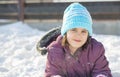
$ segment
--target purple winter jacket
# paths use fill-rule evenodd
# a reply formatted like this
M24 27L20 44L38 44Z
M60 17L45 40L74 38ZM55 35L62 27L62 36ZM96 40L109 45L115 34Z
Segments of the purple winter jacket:
M45 73L45 77L50 77L54 75L60 75L62 77L95 77L100 74L102 74L106 76L107 77L112 77L111 72L108 66L108 61L107 61L105 56L104 53L105 51L103 45L99 42L98 42L94 39L92 37L90 42L84 50L83 50L80 48L76 51L74 55L71 55L69 50L67 46L62 48L61 43L62 36L58 36L57 40L52 42L48 47L48 53L46 66Z

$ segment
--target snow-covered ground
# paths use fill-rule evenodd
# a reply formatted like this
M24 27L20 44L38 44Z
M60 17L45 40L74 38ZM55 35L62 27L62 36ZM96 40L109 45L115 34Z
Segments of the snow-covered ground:
M36 44L40 38L45 32L36 30L37 29L33 29L26 24L25 24L21 22L16 22L18 23L15 23L3 26L0 26L0 77L43 77L45 67L46 57L47 56L41 56L36 50ZM120 77L120 51L120 36L104 35L95 35L94 33L93 37L94 37L98 40L102 42L104 45L105 46L107 59L108 59L110 63L110 67L112 71L113 76L116 77Z

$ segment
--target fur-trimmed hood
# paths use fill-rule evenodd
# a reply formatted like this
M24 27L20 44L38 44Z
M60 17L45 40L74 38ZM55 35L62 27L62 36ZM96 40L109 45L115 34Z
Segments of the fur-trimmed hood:
M47 52L47 48L51 42L55 41L58 36L60 35L60 31L61 27L58 27L54 28L50 30L44 35L43 34L43 38L42 36L41 38L37 43L36 47L37 51L39 51L41 55L45 55Z

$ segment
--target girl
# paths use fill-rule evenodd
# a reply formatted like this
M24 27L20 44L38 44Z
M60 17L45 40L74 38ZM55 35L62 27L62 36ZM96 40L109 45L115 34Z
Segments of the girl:
M61 34L59 36L59 32L58 29L53 29L55 30L48 32L50 33L44 36L48 36L47 37L43 37L40 41L37 47L39 47L36 49L40 50L44 55L47 51L48 53L46 66L45 73L45 77L112 77L111 72L108 66L108 62L104 54L105 52L103 45L92 37L92 19L87 9L82 5L78 3L72 3L65 9L63 18L63 22L61 30ZM46 39L47 38L47 41L42 41ZM57 36L57 38L54 42L54 40ZM56 32L53 32L54 31Z

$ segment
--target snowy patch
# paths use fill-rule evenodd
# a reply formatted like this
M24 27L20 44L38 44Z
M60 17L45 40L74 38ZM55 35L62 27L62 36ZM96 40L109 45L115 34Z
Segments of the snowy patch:
M36 44L40 38L45 32L36 30L37 29L33 29L26 24L21 22L16 22L18 23L15 23L3 26L0 26L0 61L0 77L43 77L45 67L46 57L47 56L41 56L36 50ZM109 60L110 67L112 71L113 76L115 77L119 77L120 75L120 67L119 69L120 61L120 52L119 54L120 46L120 36L104 35L95 35L94 33L93 37L94 37L98 40L102 42L104 45L105 46L107 59Z

